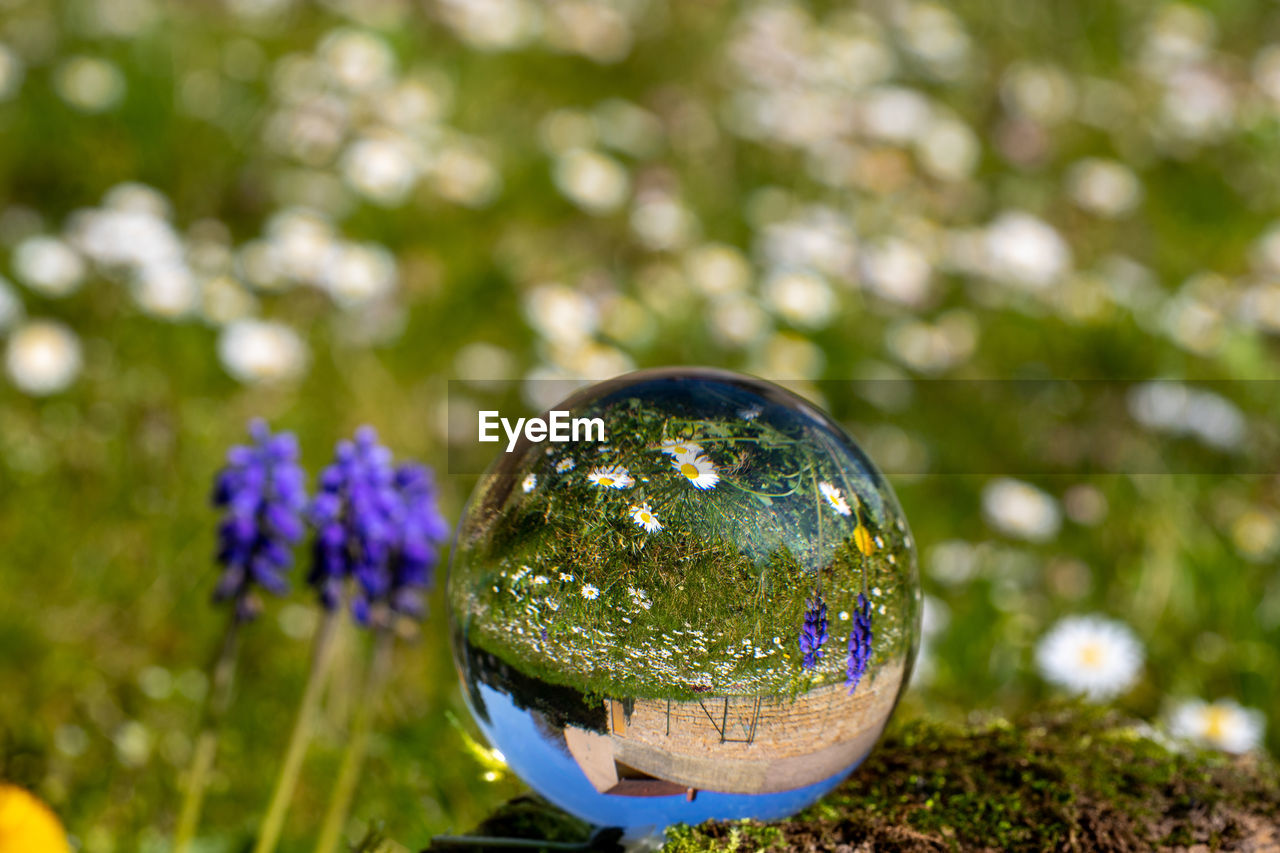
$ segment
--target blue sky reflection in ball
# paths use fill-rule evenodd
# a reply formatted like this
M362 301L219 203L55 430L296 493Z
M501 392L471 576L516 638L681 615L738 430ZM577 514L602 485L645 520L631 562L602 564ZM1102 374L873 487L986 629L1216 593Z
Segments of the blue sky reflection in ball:
M473 712L485 733L524 780L559 806L598 825L637 827L735 817L779 818L807 805L839 783L873 748L908 679L919 637L920 594L914 546L904 515L888 483L848 434L812 404L774 384L721 370L671 369L634 373L587 387L553 408L605 423L604 441L522 442L499 456L477 485L460 525L448 586L456 657Z

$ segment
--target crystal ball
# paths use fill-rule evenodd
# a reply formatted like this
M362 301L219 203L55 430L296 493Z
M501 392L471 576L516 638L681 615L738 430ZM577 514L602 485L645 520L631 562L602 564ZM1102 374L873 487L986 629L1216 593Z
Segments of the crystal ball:
M469 705L480 727L514 772L549 801L593 824L636 830L714 819L783 817L809 805L838 784L872 750L909 678L919 639L920 589L913 542L903 513L887 481L853 439L818 407L779 386L739 374L701 369L666 369L633 373L584 388L555 406L583 427L567 441L521 441L491 464L468 501L453 552L447 585L454 653Z

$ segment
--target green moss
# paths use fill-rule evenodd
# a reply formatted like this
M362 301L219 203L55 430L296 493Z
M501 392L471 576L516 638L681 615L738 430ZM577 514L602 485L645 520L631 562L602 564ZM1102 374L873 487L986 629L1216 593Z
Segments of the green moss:
M1280 775L1273 764L1201 753L1173 752L1121 719L1089 710L1063 710L1013 723L1002 720L967 729L918 720L897 728L846 783L817 805L779 824L711 824L673 829L669 849L681 853L725 849L731 839L737 850L778 849L871 842L872 849L921 850L990 847L1009 850L1076 849L1129 850L1200 843L1214 847L1249 835L1280 818Z
M1203 844L1213 850L1255 837L1280 821L1280 769L1265 759L1172 751L1120 717L1090 709L1062 708L1012 723L1003 719L964 728L919 719L896 727L851 778L821 802L787 820L770 823L740 821L671 828L667 848L672 853L735 850L837 849L844 845L863 850L1089 850L1128 851ZM570 834L557 831L535 836L549 840L582 840L580 827Z

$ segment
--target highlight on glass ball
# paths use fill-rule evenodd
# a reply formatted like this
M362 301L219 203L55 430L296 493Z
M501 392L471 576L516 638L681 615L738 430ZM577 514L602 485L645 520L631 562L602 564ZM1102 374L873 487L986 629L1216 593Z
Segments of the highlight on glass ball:
M521 442L494 462L475 488L460 526L448 583L456 659L473 713L491 743L528 784L558 806L596 825L633 829L712 819L782 817L812 803L843 780L872 750L908 680L919 636L920 595L914 548L907 522L887 482L850 436L815 406L774 384L728 372L684 369L634 373L587 387L552 409L602 424L604 432L580 430L576 442Z

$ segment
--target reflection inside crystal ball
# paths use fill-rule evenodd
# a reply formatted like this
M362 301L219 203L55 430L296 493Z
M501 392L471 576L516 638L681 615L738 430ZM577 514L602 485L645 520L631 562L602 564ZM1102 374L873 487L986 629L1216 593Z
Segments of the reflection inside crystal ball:
M462 520L447 582L455 655L471 708L483 732L525 782L556 805L596 825L636 829L732 818L774 819L793 813L827 793L866 757L881 733L908 678L918 642L920 602L914 547L903 513L886 481L852 439L817 407L772 383L721 371L680 369L638 372L590 386L552 408L604 422L604 441L522 443L498 458L479 481Z

